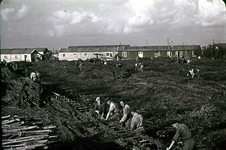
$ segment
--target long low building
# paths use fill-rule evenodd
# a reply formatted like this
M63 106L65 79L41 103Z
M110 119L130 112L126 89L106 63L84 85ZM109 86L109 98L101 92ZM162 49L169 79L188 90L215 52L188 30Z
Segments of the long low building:
M22 61L31 62L36 60L37 59L38 51L32 48L15 48L11 49L1 49L1 61L5 60L7 62L18 61Z
M61 48L58 52L58 56L59 60L67 60L69 61L76 60L80 59L85 60L93 58L108 59L112 59L116 57L116 56L120 57L124 59L133 59L137 57L138 56L141 58L148 58L153 57L151 58L160 57L183 57L187 59L195 56L195 51L199 50L201 49L200 45L187 45L165 46L140 46L120 45L96 45L92 46L70 46L67 48Z
M118 51L119 56L124 57L122 58L132 59L137 57L138 56L141 58L146 58L150 57L154 58L159 57L183 57L187 59L195 56L195 51L199 50L201 49L200 45L177 45L175 46L133 46L125 47L124 49L120 49L119 53Z
M44 56L48 54L49 54L49 50L46 48L9 48L5 49L1 49L1 61L5 60L7 62L18 61L22 61L31 62L39 60L37 59L43 60Z
M97 45L93 46L70 46L67 48L61 48L58 52L58 56L59 60L67 60L69 61L81 59L84 60L95 58L106 59L113 59L118 53L120 47L123 47L120 45Z

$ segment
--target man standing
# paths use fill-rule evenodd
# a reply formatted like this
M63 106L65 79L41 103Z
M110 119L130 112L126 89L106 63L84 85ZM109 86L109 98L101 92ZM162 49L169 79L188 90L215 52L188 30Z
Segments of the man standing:
M131 111L129 105L123 103L125 102L121 101L120 104L123 108L123 116L120 121L119 123L124 123L126 127L129 127L129 124L131 120L130 115L131 117L130 113L131 115Z
M176 130L176 132L170 145L166 150L170 150L173 146L176 143L174 142L178 142L178 139L181 138L183 142L183 150L194 150L196 145L195 140L192 138L191 133L187 126L184 124L179 124L178 121L174 121L176 122L172 125Z
M139 130L143 130L143 125L142 127L143 122L142 124L143 120L143 116L139 114L136 112L131 112L132 116L133 116L131 121L131 125L130 129L132 130L135 129Z
M105 120L115 120L119 118L119 109L118 105L110 100L109 101L108 99L107 104L110 105L109 110L108 112Z

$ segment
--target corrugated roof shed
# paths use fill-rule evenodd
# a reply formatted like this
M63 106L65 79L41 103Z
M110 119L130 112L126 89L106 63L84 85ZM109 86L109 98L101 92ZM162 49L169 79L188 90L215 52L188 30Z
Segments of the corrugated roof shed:
M34 51L36 50L33 48L10 48L8 49L1 49L1 52L0 53L3 54L30 54Z

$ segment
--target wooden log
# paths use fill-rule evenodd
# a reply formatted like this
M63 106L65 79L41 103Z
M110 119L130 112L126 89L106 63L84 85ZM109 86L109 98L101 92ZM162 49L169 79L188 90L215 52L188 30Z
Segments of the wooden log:
M16 133L14 132L18 133L20 131L24 131L33 129L37 129L40 127L36 126L29 126L31 127L20 128L16 129L4 130L3 129L3 133Z
M1 120L7 119L11 117L11 115L6 115L8 116L3 116L2 115Z
M31 139L26 139L18 141L17 140L5 142L2 142L2 145L7 145L12 144L21 143L25 142L34 141L34 138L29 138Z
M14 139L12 141L2 142L2 145L6 145L20 143L26 142L37 141L37 142L42 139L48 138L48 136L41 136L39 137L35 137L18 140Z
M40 147L44 147L43 148L43 149L46 149L44 148L45 146L46 148L46 144L33 144L35 145L31 145L23 147L19 147L14 150L29 150L36 149ZM13 149L9 149L7 150L11 150Z
M21 131L23 135L24 134L34 134L47 133L51 133L53 131L51 130L33 130L31 131Z
M38 121L40 122L33 122L32 125L42 125L43 123L43 121Z
M49 136L49 139L56 138L59 136Z
M3 139L2 141L4 142L17 141L28 139L35 138L35 139L44 138L49 138L49 135L45 134L47 135L40 135L30 136L22 137L11 139Z
M23 147L27 145L27 143L23 143L21 144L8 145L3 145L3 148L12 148L19 147Z
M140 140L142 141L138 141L141 143L149 142L149 140Z
M90 107L85 106L81 106L76 108L74 108L79 110L82 109L86 109Z
M19 122L15 119L11 119L13 120L6 120L2 121L2 125L14 123L15 122Z
M3 139L5 137L11 136L10 135L12 134L8 133L6 134L2 134Z
M8 125L3 125L2 128L6 130L13 129L17 129L26 128L27 126L22 125L18 123L19 124L15 124L11 125L12 124Z
M52 129L57 127L55 126L50 125L50 126L43 127L43 129Z
M36 142L39 144L47 144L48 140L40 140Z

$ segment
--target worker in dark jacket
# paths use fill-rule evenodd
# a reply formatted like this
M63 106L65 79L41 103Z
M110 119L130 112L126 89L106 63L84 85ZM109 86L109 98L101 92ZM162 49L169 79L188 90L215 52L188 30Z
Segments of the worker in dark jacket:
M176 143L174 142L178 142L179 138L181 138L183 142L183 150L194 150L196 146L196 142L195 141L192 137L191 133L187 126L184 124L179 124L177 121L172 125L175 129L176 127L176 132L170 145L166 150L170 150L173 146Z
M100 118L103 119L106 112L106 104L103 100L102 101L100 97L97 97L96 100L95 108L94 109L97 114L100 115Z

